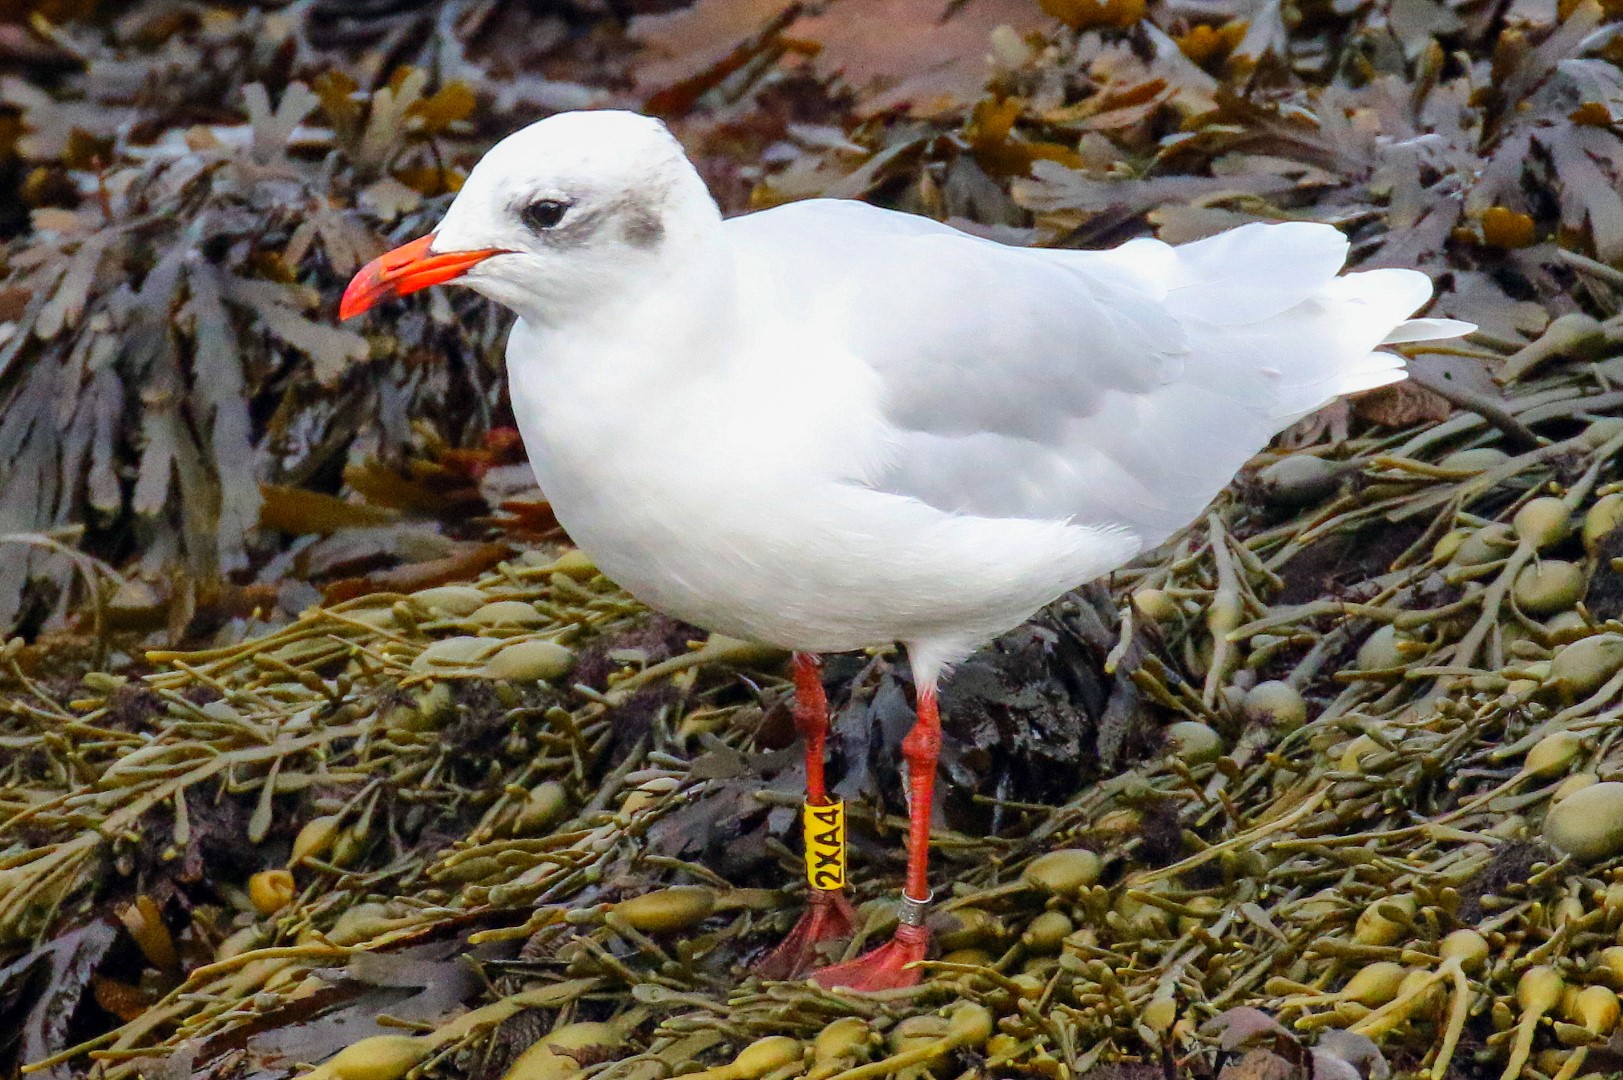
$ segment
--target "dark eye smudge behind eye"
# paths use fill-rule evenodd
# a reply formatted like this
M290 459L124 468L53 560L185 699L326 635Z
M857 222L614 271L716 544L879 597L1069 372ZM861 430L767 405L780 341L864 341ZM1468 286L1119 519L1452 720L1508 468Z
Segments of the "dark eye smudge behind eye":
M663 239L664 229L663 223L658 214L643 206L636 206L628 209L624 226L624 238L630 245L641 248L650 248L655 246Z
M641 249L651 249L662 241L665 230L657 203L640 194L630 196L608 205L597 208L575 207L558 227L542 231L537 235L555 250L582 248L596 241L600 234L613 235L605 230L617 230L619 238L629 245Z

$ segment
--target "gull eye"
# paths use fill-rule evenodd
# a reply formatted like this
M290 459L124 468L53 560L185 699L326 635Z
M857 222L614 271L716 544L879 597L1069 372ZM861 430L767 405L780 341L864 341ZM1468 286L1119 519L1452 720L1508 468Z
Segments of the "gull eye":
M537 232L550 229L558 225L572 204L566 201L554 199L539 199L525 206L520 213L521 218L528 227Z

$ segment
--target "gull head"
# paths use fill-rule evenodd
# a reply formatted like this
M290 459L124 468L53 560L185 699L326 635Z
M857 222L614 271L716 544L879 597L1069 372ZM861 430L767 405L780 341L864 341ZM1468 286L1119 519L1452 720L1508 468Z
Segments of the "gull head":
M681 255L716 231L720 218L716 205L675 138L660 121L625 111L562 112L506 136L476 164L435 231L390 251L361 269L347 288L339 312L345 320L383 301L448 281L466 285L533 321L559 322L611 295L663 278Z

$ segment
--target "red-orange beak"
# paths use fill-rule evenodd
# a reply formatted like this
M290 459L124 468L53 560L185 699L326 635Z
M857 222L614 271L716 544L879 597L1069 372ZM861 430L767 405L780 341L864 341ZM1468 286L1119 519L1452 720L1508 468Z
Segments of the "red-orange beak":
M381 300L404 296L430 286L454 280L482 261L504 251L496 249L433 253L429 249L436 235L431 233L388 252L364 266L354 277L346 289L339 310L340 318L346 320L370 309Z

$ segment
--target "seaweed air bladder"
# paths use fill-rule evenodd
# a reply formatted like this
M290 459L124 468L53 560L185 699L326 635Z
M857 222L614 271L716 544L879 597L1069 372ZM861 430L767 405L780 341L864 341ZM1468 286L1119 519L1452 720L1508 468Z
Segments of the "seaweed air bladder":
M479 162L434 232L385 255L357 273L342 301L345 318L434 283L463 283L518 314L506 349L514 411L536 476L567 532L607 575L654 608L722 634L791 650L807 761L808 840L839 825L822 776L827 717L816 655L903 643L915 678L917 722L903 744L910 808L909 855L900 921L891 942L811 975L820 983L872 991L913 984L930 942L923 915L932 897L927 856L940 726L936 691L955 663L1071 588L1112 571L1189 524L1274 434L1341 395L1403 380L1403 358L1381 346L1461 336L1471 324L1413 316L1432 299L1431 280L1405 268L1342 274L1349 244L1333 226L1309 223L1249 224L1181 247L1141 238L1109 251L1040 250L999 245L927 219L844 200L813 199L725 220L678 143L660 122L623 111L560 113L508 136ZM761 964L766 974L799 975L852 924L839 873L808 859L812 900L799 926Z

